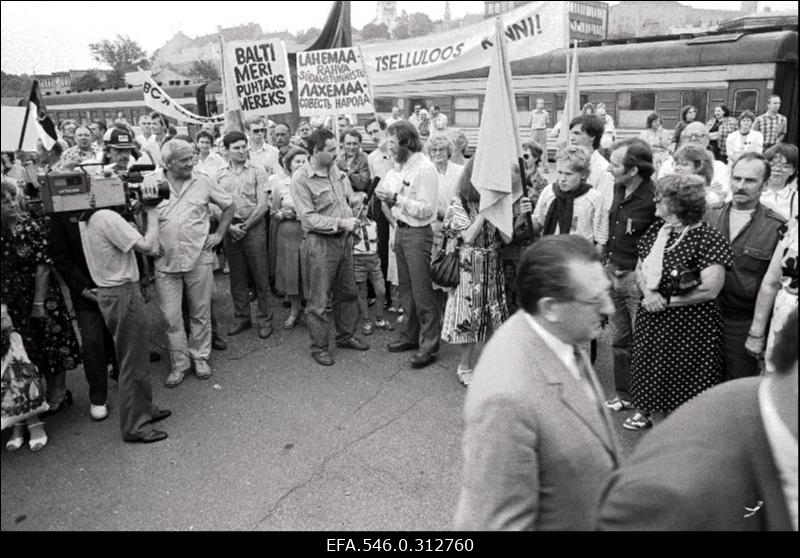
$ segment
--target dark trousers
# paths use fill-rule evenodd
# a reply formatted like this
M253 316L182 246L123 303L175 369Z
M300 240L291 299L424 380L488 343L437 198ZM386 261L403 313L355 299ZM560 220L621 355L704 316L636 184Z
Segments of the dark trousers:
M353 249L353 240L351 234L341 234L334 237L307 232L303 240L302 253L307 260L309 281L308 301L305 312L312 343L311 344L312 354L329 348L329 318L326 311L330 293L332 295L332 309L337 341L345 341L355 334L359 318L358 300L354 272Z
M148 425L156 408L153 403L149 357L149 352L142 349L148 346L147 334L148 330L147 312L138 282L115 287L98 287L99 307L106 325L113 336L120 367L118 383L119 389L119 405L120 425L123 438L133 438L143 435L153 428Z
M434 294L430 272L431 253L433 241L433 233L430 226L417 228L411 227L398 227L395 238L395 250L397 262L400 302L407 314L400 332L400 341L418 344L421 352L435 352L438 348L441 325L436 298Z
M723 331L724 363L725 367L723 381L760 375L760 362L745 351L745 343L753 318L738 319L723 315Z
M76 310L77 323L81 334L83 363L85 375L89 388L89 398L92 405L104 405L107 401L109 372L107 366L110 362L117 371L119 367L117 360L113 337L106 326L99 308Z
M268 263L266 227L263 221L259 221L241 240L234 242L228 232L224 238L224 246L230 269L230 287L234 305L235 319L238 323L251 320L250 301L248 286L248 272L254 281L258 305L257 319L259 327L272 327L272 313L270 309L269 294Z
M390 225L381 208L381 201L377 196L373 196L373 205L372 212L373 218L376 223L378 242L377 252L381 263L381 270L385 279L387 277L389 257L389 247ZM391 294L391 285L387 279L385 282L386 304L392 305Z

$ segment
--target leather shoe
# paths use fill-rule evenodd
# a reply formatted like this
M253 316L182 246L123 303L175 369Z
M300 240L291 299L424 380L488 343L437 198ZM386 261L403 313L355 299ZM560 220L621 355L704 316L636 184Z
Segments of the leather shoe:
M271 326L267 326L263 327L259 327L258 332L258 336L262 339L266 339L272 335L273 331L273 330Z
M343 341L336 343L337 347L344 348L354 349L355 350L364 351L369 349L369 345L363 341L355 337L351 337Z
M252 327L252 323L248 320L234 323L229 329L227 333L230 337Z
M147 423L155 423L165 419L172 415L172 411L165 409L159 409L152 414L152 418Z
M187 371L180 371L172 370L166 379L165 383L165 387L172 388L178 386L184 379Z
M312 358L319 364L323 366L330 366L334 364L334 362L332 358L328 352L323 350L313 353L312 354Z
M149 351L149 362L159 362L161 359L161 355L157 352L153 351Z
M422 368L427 366L433 362L435 358L430 352L417 351L411 358L409 362L413 368Z
M218 334L212 334L212 349L221 351L227 349L227 342L221 338Z
M208 379L212 374L211 369L207 361L201 360L194 361L194 366L195 376L199 379Z
M133 437L123 438L124 441L128 443L151 443L158 442L164 440L168 438L168 434L165 432L157 430L153 430L141 435Z
M396 341L388 344L387 347L388 351L394 353L403 352L411 350L415 350L419 348L417 343L406 342L402 341Z

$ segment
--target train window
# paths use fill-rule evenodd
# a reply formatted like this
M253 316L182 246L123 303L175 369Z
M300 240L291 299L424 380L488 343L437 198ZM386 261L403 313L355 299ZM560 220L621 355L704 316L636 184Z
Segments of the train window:
M475 127L479 126L480 118L479 107L480 109L480 102L478 97L461 97L454 99L454 106L455 126L460 127Z
M640 129L645 127L647 117L655 110L655 92L621 92L617 94L617 126L627 128L631 128Z
M392 113L393 102L393 98L374 98L375 110L378 113Z
M755 112L758 105L758 90L754 89L738 89L735 94L733 112L737 115L747 110Z
M556 111L555 120L551 123L555 126L555 122L560 122L562 118L564 110L565 100L565 94L555 94L555 105ZM580 94L580 98L578 110L580 110L585 104L589 102L589 98L588 94Z
M704 122L706 121L708 104L708 91L695 91L683 91L681 94L681 108L690 105L692 105L697 108L697 114L694 120Z

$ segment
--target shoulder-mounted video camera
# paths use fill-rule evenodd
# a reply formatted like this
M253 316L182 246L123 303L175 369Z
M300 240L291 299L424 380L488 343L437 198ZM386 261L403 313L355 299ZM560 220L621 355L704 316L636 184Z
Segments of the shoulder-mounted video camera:
M144 173L155 170L155 165L134 165L126 171L117 174L99 173L94 174L87 172L86 167L99 166L99 162L91 164L79 165L74 171L51 171L39 177L43 210L45 214L49 214L93 210L107 208L119 208L129 206L132 201L139 201L143 206L156 205L170 196L169 185L165 182L159 183L158 198L141 200L141 184L144 179Z

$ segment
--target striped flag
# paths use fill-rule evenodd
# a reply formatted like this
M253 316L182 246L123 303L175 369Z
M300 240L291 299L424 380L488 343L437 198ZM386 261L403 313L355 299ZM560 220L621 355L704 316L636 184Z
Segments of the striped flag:
M36 123L39 136L45 148L50 151L58 140L58 136L55 125L48 113L41 94L38 81L34 79L29 99L29 108L36 116Z

